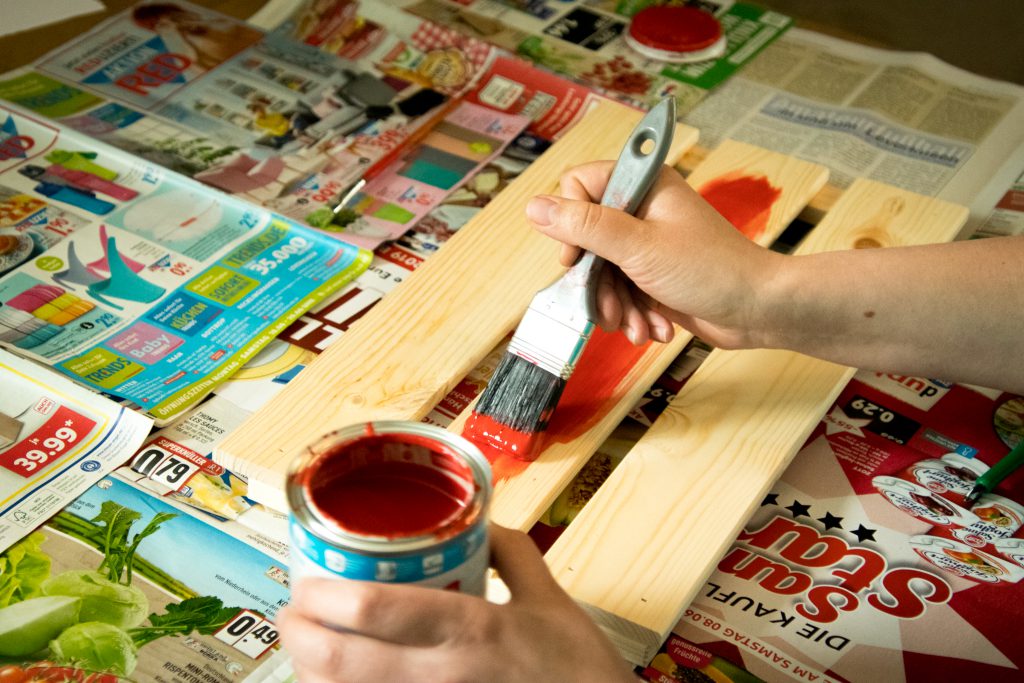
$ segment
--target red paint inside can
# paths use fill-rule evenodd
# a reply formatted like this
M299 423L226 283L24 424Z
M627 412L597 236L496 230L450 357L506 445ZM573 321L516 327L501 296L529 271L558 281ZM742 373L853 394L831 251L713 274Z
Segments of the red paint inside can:
M473 501L475 489L472 471L458 456L431 439L411 434L382 434L370 433L326 451L302 473L301 484L314 511L325 522L349 534L393 539L432 535L447 537L464 529L468 520L464 513Z

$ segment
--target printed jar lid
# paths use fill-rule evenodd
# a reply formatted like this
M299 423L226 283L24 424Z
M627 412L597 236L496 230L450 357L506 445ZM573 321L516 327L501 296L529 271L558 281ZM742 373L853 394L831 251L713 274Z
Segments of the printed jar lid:
M942 494L951 493L959 494L957 502L961 502L973 487L977 477L987 469L987 465L978 461L974 461L954 454L950 454L940 459L931 459L919 461L911 465L907 469L908 476L904 478L921 484L933 492ZM953 455L955 459L948 456Z
M939 526L957 525L966 526L978 521L978 517L971 512L957 505L940 495L917 483L890 476L878 476L872 479L872 485L886 500L912 517Z
M981 520L998 529L1001 536L1011 536L1024 525L1024 505L1005 497L990 493L982 495L972 507L970 511Z
M984 584L1017 583L1024 577L1024 568L1018 567L1005 560L958 541L926 534L911 537L908 544L918 555L940 569L963 578Z
M726 41L719 21L709 12L688 6L653 6L640 11L634 16L624 37L627 44L643 56L660 61L677 63L701 61L717 57L725 53Z
M993 541L993 546L1000 554L1024 569L1024 538L1005 538Z

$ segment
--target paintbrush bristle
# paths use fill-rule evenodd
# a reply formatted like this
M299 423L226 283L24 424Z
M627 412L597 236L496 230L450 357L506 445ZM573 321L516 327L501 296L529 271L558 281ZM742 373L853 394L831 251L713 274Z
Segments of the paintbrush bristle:
M506 352L476 406L474 412L489 417L495 422L522 433L532 433L544 430L566 384L566 380L511 352Z

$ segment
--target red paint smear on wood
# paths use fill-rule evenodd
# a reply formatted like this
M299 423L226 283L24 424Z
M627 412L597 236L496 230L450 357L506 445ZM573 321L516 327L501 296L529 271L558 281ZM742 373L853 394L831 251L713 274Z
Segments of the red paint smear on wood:
M616 392L623 380L635 364L642 356L651 342L636 347L619 331L609 333L596 328L587 344L574 372L569 378L562 396L551 418L547 432L547 440L567 444L593 427L621 397L621 392Z
M781 194L781 189L772 186L764 175L750 176L733 173L707 182L699 189L699 193L722 215L748 238L755 240L767 229L771 208Z
M472 413L463 430L463 436L479 446L490 462L496 482L517 476L552 443L569 443L593 427L621 398L620 384L651 343L636 347L620 332L609 333L596 328L566 385L545 432L523 433L498 423L488 416Z

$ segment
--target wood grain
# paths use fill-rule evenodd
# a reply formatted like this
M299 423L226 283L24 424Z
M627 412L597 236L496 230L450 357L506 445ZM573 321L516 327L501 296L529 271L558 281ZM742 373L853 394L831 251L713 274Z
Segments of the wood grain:
M221 464L250 479L250 493L268 506L283 508L283 487L288 465L298 447L344 425L374 420L419 420L516 325L534 293L560 274L556 244L529 227L523 209L530 196L555 190L559 176L570 167L595 159L616 157L642 113L611 102L602 102L466 225L440 250L295 378L280 395L257 412L223 442L214 455ZM678 125L668 163L674 163L698 137L695 129Z
M756 506L783 471L855 370L790 352L773 350L717 351L713 352L644 437L634 447L545 557L560 583L595 616L633 663L647 662L699 590ZM799 247L798 254L871 246L890 246L950 241L967 218L966 208L861 179L849 189Z
M496 482L491 514L493 520L505 526L527 530L538 519L647 390L682 350L693 336L678 327L673 341L667 344L652 344L613 391L599 420L587 431L572 441L548 445L536 461L514 476ZM770 245L827 181L828 171L825 167L735 141L725 141L694 170L688 181L696 188L720 177L740 174L754 177L762 176L781 193L772 205L766 228L757 241L765 246ZM460 433L472 409L472 404L448 429Z

